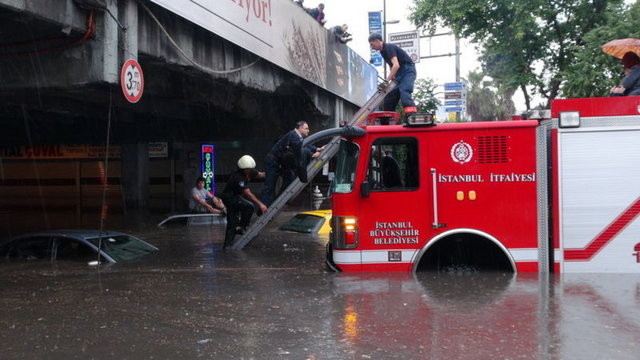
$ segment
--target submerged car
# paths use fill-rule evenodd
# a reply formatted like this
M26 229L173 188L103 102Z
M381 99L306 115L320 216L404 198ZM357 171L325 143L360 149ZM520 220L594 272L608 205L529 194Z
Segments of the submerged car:
M60 260L85 261L93 266L102 263L114 263L136 259L148 254L157 252L158 248L140 239L128 234L112 231L86 230L55 230L21 235L0 244L0 258L11 261L32 260Z
M330 221L332 214L332 210L316 210L314 211L305 211L297 214L279 227L280 230L304 233L316 233L320 235L327 235L331 232Z

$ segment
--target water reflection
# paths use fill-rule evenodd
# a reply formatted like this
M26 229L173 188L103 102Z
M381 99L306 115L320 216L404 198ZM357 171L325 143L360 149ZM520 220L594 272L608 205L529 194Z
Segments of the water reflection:
M550 276L531 274L475 273L461 274L419 273L415 275L402 273L333 273L324 269L325 243L312 236L278 231L275 223L264 231L261 239L242 251L220 252L224 228L213 226L159 230L155 226L159 220L145 221L143 217L117 228L160 247L160 253L144 261L97 268L68 264L43 264L38 268L27 264L7 264L0 274L0 335L3 359L42 358L71 358L80 353L98 358L105 352L114 358L317 359L637 359L640 352L640 276L636 274L610 275L595 274Z
M361 356L401 358L405 356L438 359L444 358L459 359L572 359L634 359L639 348L640 320L638 285L640 281L638 277L617 276L613 278L591 274L587 276L547 276L534 274L520 275L497 273L479 273L460 275L433 273L419 273L415 277L402 274L338 274L334 280L335 291L340 295L341 315L336 318L335 331L340 334L341 341Z
M472 306L475 307L494 303L500 300L501 296L515 279L515 274L510 272L506 273L498 272L478 272L458 274L431 272L418 272L415 277L417 282L423 286L426 294L436 304L444 306L453 306L457 304L461 304L466 307Z

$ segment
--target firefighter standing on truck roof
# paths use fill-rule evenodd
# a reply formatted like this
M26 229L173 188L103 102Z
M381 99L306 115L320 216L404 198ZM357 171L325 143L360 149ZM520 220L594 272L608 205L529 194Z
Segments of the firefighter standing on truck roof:
M413 92L413 84L416 80L416 67L408 54L398 46L394 44L390 44L382 41L382 35L374 33L369 36L369 44L373 50L378 50L383 59L391 68L385 80L385 84L395 79L397 86L384 99L383 111L395 111L399 99L403 106L405 116L413 114L417 111L416 106L411 95Z
M409 55L397 45L384 42L380 34L372 33L368 39L371 49L378 50L385 61L390 67L389 73L385 80L385 83L395 80L397 86L384 98L383 111L395 111L399 99L404 107L405 116L416 113L417 109L412 98L412 94L417 74L415 66Z
M249 187L249 183L254 180L264 179L266 173L255 170L256 163L250 155L244 155L238 161L237 165L238 169L231 174L223 191L220 195L223 201L227 206L227 224L223 249L231 245L236 234L243 234L249 224L256 206L260 210L259 214L266 212L267 208L251 191Z

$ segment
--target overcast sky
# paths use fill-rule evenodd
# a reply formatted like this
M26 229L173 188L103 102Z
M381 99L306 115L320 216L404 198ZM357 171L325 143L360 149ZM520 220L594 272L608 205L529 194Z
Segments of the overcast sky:
M305 6L314 7L321 2L325 4L326 28L345 23L349 25L349 31L355 39L347 44L365 59L369 59L369 45L367 41L368 33L368 11L381 11L383 7L383 0L305 0ZM431 78L440 84L455 81L455 60L454 56L429 59L421 59L417 67L418 78ZM386 0L387 21L399 20L399 24L387 24L387 34L391 33L415 30L415 26L407 19L410 12L409 8L414 4L412 0ZM434 55L449 53L453 54L455 50L453 36L440 36L430 40L422 39L420 43L420 50L421 56ZM468 72L480 67L476 61L477 55L472 46L468 45L465 41L461 41L461 65L460 76L465 77ZM378 67L382 75L382 68Z
M365 59L369 59L368 28L368 11L383 11L384 0L305 0L304 5L311 8L315 7L321 2L325 4L326 29L345 23L349 25L349 31L355 39L347 44ZM455 60L454 56L421 59L417 67L418 78L431 78L438 84L455 81ZM401 32L415 30L415 26L407 19L410 13L410 7L414 5L412 0L386 0L387 17L385 21L399 20L399 24L387 24L387 33ZM420 47L421 56L455 53L455 45L453 36L439 36L430 40L421 38ZM465 78L470 71L479 70L480 66L477 60L478 55L473 46L463 39L459 42L461 47L460 70L460 76ZM514 96L514 101L518 110L524 110L525 106L522 99ZM382 67L378 67L379 72L382 76ZM442 87L437 91L443 91Z

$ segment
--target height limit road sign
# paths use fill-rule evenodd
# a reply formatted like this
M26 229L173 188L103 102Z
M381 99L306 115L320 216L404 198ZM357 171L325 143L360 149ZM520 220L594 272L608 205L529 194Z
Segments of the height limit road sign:
M144 78L140 64L135 59L129 59L122 65L120 80L121 84L121 88L126 99L132 103L137 103L142 96L144 87Z

